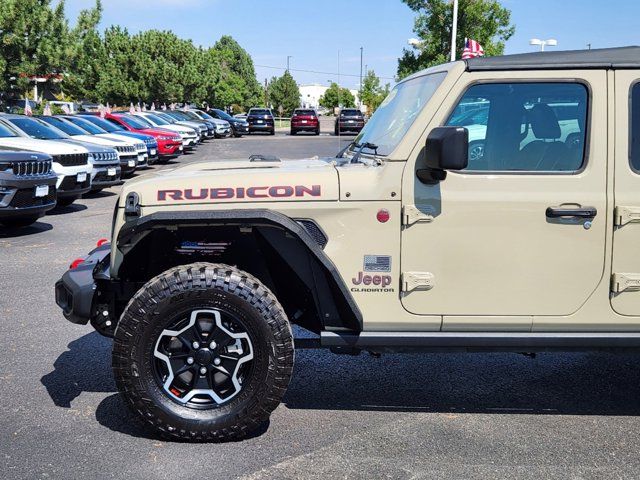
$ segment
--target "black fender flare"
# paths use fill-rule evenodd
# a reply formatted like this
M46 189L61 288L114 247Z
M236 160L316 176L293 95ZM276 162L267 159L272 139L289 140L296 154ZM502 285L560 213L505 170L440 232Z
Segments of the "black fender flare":
M155 228L174 227L200 225L234 225L250 227L263 225L280 227L301 241L311 254L328 273L349 308L361 331L363 326L363 319L362 314L351 294L335 266L319 245L303 227L293 219L279 212L266 209L237 209L233 210L177 211L158 212L136 218L129 217L127 222L121 227L116 240L116 248L124 255L136 245L138 241ZM117 276L117 272L113 272L113 276Z

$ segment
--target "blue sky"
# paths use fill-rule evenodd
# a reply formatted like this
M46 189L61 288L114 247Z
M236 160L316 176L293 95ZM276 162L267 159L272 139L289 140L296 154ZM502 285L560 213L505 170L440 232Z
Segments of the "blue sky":
M414 13L399 0L246 0L242 1L216 0L104 0L103 27L113 24L123 25L133 32L153 28L172 31L184 38L191 38L197 45L210 46L222 35L231 34L252 56L257 68L258 80L281 74L290 55L292 73L299 83L326 83L337 78L339 49L341 78L340 83L351 88L357 87L360 64L360 46L364 47L364 63L392 84L398 57L412 35ZM556 38L559 44L558 49L580 49L591 43L593 48L625 45L640 44L638 21L640 17L640 2L629 0L502 0L503 5L511 10L517 33L507 42L506 53L518 53L534 50L528 43L529 38ZM68 15L73 21L80 9L93 5L94 0L66 0ZM310 73L294 71L298 69L327 73Z

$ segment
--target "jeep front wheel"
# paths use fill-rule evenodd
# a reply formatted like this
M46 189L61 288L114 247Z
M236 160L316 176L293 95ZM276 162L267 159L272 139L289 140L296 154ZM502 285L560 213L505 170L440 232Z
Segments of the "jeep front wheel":
M220 264L197 263L170 269L147 282L130 301L119 322L115 334L112 361L117 386L127 403L137 415L165 436L195 441L217 441L241 438L264 422L278 405L287 387L293 368L294 352L291 328L285 313L273 294L256 278L236 268Z

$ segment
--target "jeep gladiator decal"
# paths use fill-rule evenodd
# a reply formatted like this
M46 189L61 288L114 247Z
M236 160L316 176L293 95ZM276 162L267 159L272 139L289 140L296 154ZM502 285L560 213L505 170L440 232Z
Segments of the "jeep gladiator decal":
M361 292L365 293L374 292L392 292L395 290L391 287L388 287L392 281L391 275L380 275L376 274L372 275L366 274L361 271L359 271L356 277L352 278L352 283L357 286L351 288L351 292Z
M159 190L157 193L157 201L164 201L205 200L220 200L239 199L303 197L307 196L314 197L321 197L321 185L303 186L305 185L282 185L280 186L267 186L233 187L203 188L181 190L177 189Z

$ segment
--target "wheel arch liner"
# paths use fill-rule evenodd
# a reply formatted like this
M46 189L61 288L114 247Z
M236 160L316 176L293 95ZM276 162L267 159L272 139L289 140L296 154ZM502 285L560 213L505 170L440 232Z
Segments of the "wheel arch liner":
M362 330L363 322L362 314L334 264L318 244L304 228L293 219L281 213L265 209L255 209L243 210L188 211L180 211L158 212L134 219L130 219L119 231L116 241L116 247L124 258L133 247L152 230L169 227L174 228L182 226L228 226L235 225L243 227L275 226L282 229L300 241L312 256L325 271L344 300L360 331ZM112 278L118 278L120 264L112 273ZM345 321L344 330L354 330L353 326Z

